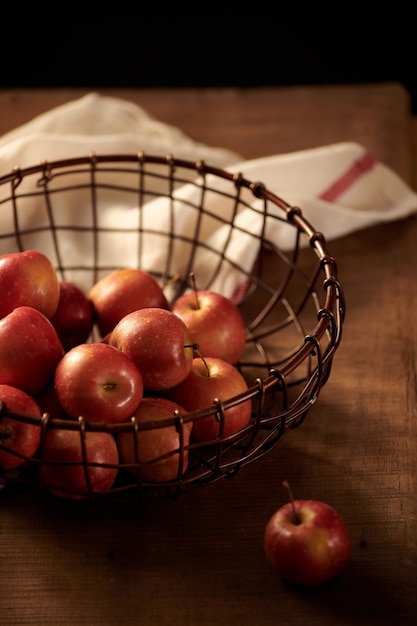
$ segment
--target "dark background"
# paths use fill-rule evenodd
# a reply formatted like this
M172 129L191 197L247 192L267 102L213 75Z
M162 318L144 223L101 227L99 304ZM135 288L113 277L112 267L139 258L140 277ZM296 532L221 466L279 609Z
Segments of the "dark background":
M272 86L355 83L395 81L403 84L410 93L412 109L417 114L417 25L411 11L397 4L387 8L378 3L363 3L359 5L333 3L323 9L314 3L287 5L256 3L248 7L238 3L177 5L114 3L110 8L101 3L84 2L69 4L16 4L2 9L2 23L0 87L137 87Z

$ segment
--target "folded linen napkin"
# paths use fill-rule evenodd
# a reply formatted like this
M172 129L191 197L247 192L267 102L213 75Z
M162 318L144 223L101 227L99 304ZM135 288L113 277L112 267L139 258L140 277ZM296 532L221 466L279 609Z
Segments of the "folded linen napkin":
M378 223L404 218L417 211L417 194L392 170L377 160L361 145L349 141L286 154L278 154L252 160L243 160L240 155L220 147L211 147L194 141L179 129L157 121L136 104L121 99L90 93L83 97L51 110L0 138L0 178L16 166L22 168L53 160L97 154L135 154L140 151L150 154L164 155L170 153L177 157L194 161L203 160L208 164L241 174L247 179L260 182L291 205L300 207L307 220L319 231L323 232L328 241ZM210 286L230 296L235 292L242 280L242 275L235 266L249 272L258 252L253 245L253 238L235 232L228 244L229 261ZM199 253L195 261L201 285L210 279L210 246L222 248L229 235L227 224L220 225L211 220L200 234L210 245ZM183 199L192 204L199 191L193 184L185 184L173 193L178 203L178 217L175 221L176 234L189 232L193 213L184 211ZM170 200L162 197L148 201L143 210L144 220L152 221L163 231L170 228ZM132 207L112 206L110 198L102 220L104 225L136 223ZM166 238L150 240L143 256L144 268L150 270L158 266L165 253ZM285 225L274 220L267 220L267 237L284 249L292 245ZM256 234L262 228L261 209L258 219L253 211L242 209L236 219L242 228ZM127 266L135 263L136 256L117 246L113 251L107 247L107 257L125 255L122 262ZM211 198L210 211L215 215L227 215L227 208L222 204L221 195ZM65 206L75 222L83 216L83 207ZM179 246L174 252L175 271L181 272L182 252ZM9 239L0 239L0 254L8 250ZM0 212L0 233L5 231L7 218ZM78 242L70 241L67 246L69 255ZM27 219L33 219L38 209L35 204ZM251 206L261 206L259 200L252 199ZM89 254L87 247L82 253Z

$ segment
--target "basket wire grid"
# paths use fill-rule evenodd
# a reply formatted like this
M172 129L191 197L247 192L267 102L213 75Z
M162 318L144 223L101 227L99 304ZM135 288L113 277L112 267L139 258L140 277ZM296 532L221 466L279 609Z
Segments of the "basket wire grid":
M101 277L114 270L129 266L147 270L163 285L170 302L192 287L189 276L194 273L199 288L229 291L245 318L247 336L245 352L236 366L248 382L248 392L190 413L177 413L165 420L139 424L134 420L121 424L87 424L81 415L78 421L55 419L45 413L41 419L11 412L0 399L0 418L7 416L30 423L39 423L42 430L40 451L46 430L61 427L79 431L89 498L103 497L152 499L171 498L199 489L222 478L235 476L241 467L255 461L275 447L290 430L300 425L329 377L334 355L341 341L345 304L334 258L328 252L326 238L306 220L300 208L291 206L260 183L201 162L141 153L122 155L94 155L43 163L23 169L16 168L0 179L0 253L37 248L50 257L60 278L78 283L86 291ZM135 475L119 464L117 481L109 491L97 494L91 489L84 443L85 431L100 430L117 435L128 430L136 438L145 429L160 428L174 424L179 434L180 448L170 453L180 455L177 479L162 484L142 480L140 462ZM41 454L24 460L18 471L0 471L2 486L35 485L45 490L39 479ZM188 423L214 414L219 422L219 438L209 443L185 442L184 430ZM225 410L249 400L252 404L252 417L249 425L231 436L222 436ZM183 472L185 453L188 457L188 468Z

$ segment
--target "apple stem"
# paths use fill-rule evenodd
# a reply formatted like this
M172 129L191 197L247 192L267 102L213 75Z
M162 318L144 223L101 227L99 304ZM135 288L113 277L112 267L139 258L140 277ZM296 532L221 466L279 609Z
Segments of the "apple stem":
M198 344L195 344L194 347L195 352L198 358L201 358L206 369L207 375L207 377L210 377L210 372L206 361L200 352Z
M163 290L164 289L169 286L178 282L179 282L180 278L180 274L176 273L178 274L173 275L170 279L167 280L163 286Z
M286 489L290 502L291 502L293 514L295 521L296 524L301 524L301 520L295 506L295 502L291 488L288 481L284 480L282 484L284 485L282 486Z
M191 281L194 292L196 304L196 309L201 309L198 297L197 288L196 283L195 276L194 272L190 272L189 276Z

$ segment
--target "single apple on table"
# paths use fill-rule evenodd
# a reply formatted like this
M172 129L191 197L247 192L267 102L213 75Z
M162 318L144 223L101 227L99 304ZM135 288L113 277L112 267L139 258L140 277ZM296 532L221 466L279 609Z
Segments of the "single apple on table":
M66 352L77 345L87 341L93 329L95 321L93 304L82 290L75 283L68 281L59 281L60 288L58 305L54 314L51 318L51 322L56 330Z
M168 389L185 379L191 370L194 353L194 348L187 328L180 318L170 311L165 309L154 307L148 307L130 312L120 320L110 335L109 344L116 347L134 361L142 375L145 389L152 391L159 391Z
M212 406L215 400L225 401L246 392L248 388L247 382L239 371L230 363L221 359L210 357L205 358L195 357L192 366L192 370L185 380L167 392L169 398L182 406L189 412ZM216 439L220 436L226 436L234 434L246 426L250 422L252 410L252 403L250 399L225 410L223 424L214 415L194 420L191 434L194 441L205 442Z
M50 427L46 432L41 447L41 459L40 480L42 485L53 494L60 497L74 499L85 499L92 495L106 492L110 490L114 484L118 471L119 455L115 439L112 434L101 431L97 432ZM83 447L86 455L86 461L83 455Z
M154 307L170 309L162 288L152 275L138 268L123 268L110 273L96 282L90 290L88 296L94 307L99 331L103 337L113 330L117 323L127 314L135 310L143 308Z
M1 287L0 310L0 318L4 317L18 307L23 306L30 306L40 311L49 319L53 316L58 305L59 297L59 279L54 267L47 256L37 250L29 250L21 252L7 253L0 256L0 281Z
M294 500L290 491L290 500L272 514L265 527L263 542L265 556L272 569L289 582L302 586L314 586L325 582L339 573L346 565L350 557L351 547L350 533L342 517L334 508L323 502L311 499L303 500ZM288 484L285 480L284 485L289 490Z
M21 389L31 395L40 391L52 377L58 363L64 354L64 350L56 331L49 319L37 309L27 306L22 306L16 308L0 320L0 384L7 384Z
M134 475L138 474L141 480L155 482L162 482L174 480L185 472L188 466L188 448L192 422L185 423L183 425L183 438L182 443L179 431L175 425L170 425L157 428L120 433L117 438L120 458L121 463L129 465L128 470ZM145 422L155 422L176 416L176 411L185 414L183 407L165 398L148 396L144 398L136 411L135 418L138 424ZM180 451L181 444L183 448L181 455Z
M115 347L105 343L98 342L81 344L71 349L62 358L55 369L54 382L59 403L67 414L76 419L81 416L88 422L120 423L132 417L143 396L144 387L141 373L133 361L125 354Z
M19 389L6 384L0 384L0 403L4 403L4 409L10 412L35 418L39 417L39 423L31 422L18 419L5 415L0 415L0 445L5 448L0 450L0 467L4 470L10 470L21 466L37 452L40 443L41 435L40 419L42 414L40 408L34 399L30 395Z
M171 310L184 321L190 333L193 343L198 345L199 353L204 357L213 357L220 358L232 364L236 364L242 355L245 347L246 335L245 324L241 313L237 306L232 301L221 294L210 290L194 290L179 297L172 305Z

